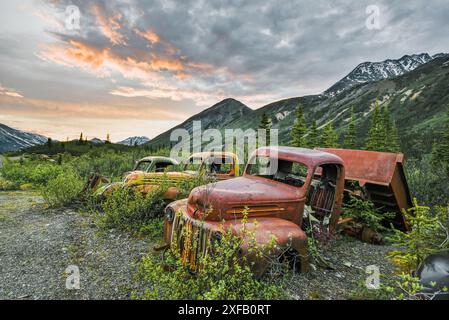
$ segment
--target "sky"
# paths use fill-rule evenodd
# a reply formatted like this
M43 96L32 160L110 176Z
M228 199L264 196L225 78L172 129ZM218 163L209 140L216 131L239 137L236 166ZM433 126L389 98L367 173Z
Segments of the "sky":
M234 98L254 109L281 99L320 93L342 78L360 63L401 57L406 54L423 53L435 54L449 51L449 0L384 1L372 0L301 1L205 0L141 0L106 1L30 0L23 1L3 0L0 5L0 123L60 140L76 138L82 132L89 138L105 138L108 132L114 142L132 136L142 135L152 138L206 108L228 97Z

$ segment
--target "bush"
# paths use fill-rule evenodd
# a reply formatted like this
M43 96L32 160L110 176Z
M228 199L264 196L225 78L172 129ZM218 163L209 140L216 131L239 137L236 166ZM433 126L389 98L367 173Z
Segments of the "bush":
M57 176L49 180L46 185L40 188L40 193L44 199L47 204L51 207L58 207L67 205L73 203L79 196L82 190L84 183L77 173L69 171L65 173L61 173Z
M220 241L209 242L210 252L198 258L198 262L195 273L191 272L192 262L184 259L176 246L171 247L165 254L163 263L150 254L144 257L140 265L140 274L146 284L146 288L143 293L135 293L133 298L146 299L201 299L227 300L242 299L246 300L253 299L272 299L287 298L285 291L281 285L267 276L261 279L255 278L252 271L252 265L245 256L238 255L244 238L248 239L249 253L260 256L267 250L274 249L276 245L276 239L259 248L255 242L255 231L246 230L244 220L243 234L239 236L234 235L231 230L226 231L222 228ZM198 239L194 239L194 246L198 245Z
M18 186L19 185L15 183L0 176L0 191L5 191L16 190Z
M410 232L403 232L398 230L394 230L394 234L390 239L395 246L403 249L395 250L389 253L394 263L400 267L404 271L410 273L414 272L427 255L449 248L449 207L437 207L434 215L431 211L429 207L419 205L416 199L414 199L414 206L404 213L405 217L411 228Z
M433 168L430 163L429 156L425 156L421 161L410 161L407 163L406 172L407 179L412 195L417 198L418 202L425 203L430 206L442 205L446 205L449 198L449 190L447 181L447 177L445 177L445 173L443 168Z
M357 222L361 223L365 225L371 229L378 232L386 230L382 223L386 219L395 217L395 213L383 213L376 209L374 205L371 201L360 199L352 195L348 204L345 204L343 210L343 217L352 217Z
M138 192L134 192L128 189L122 188L115 190L101 203L101 208L103 212L98 221L101 227L108 229L112 228L116 228L124 230L137 232L145 230L145 225L154 218L163 216L163 211L164 205L163 196L164 192L162 187L156 189L149 193L145 194Z

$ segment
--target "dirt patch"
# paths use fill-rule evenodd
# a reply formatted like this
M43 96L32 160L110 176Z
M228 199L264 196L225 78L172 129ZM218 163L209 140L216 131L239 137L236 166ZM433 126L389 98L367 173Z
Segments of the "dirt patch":
M0 192L0 299L128 299L134 287L133 276L135 272L135 262L150 249L148 240L135 239L114 230L99 235L91 217L81 214L69 209L59 210L45 210L41 198L31 193L19 192ZM66 289L66 268L70 265L78 266L80 274L80 290L70 290Z

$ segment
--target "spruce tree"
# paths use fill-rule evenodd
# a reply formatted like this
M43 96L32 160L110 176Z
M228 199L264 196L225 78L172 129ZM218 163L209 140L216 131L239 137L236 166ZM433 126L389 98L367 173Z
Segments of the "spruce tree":
M333 148L337 147L337 136L333 129L332 123L328 123L323 130L321 137L321 146L324 147L329 148Z
M309 133L308 138L308 145L310 148L314 148L318 146L319 146L320 142L319 138L319 134L317 126L315 119L312 123Z
M371 127L368 133L368 137L366 143L365 149L375 151L384 151L386 148L386 130L378 101L376 99L376 104L373 113Z
M269 146L270 144L270 132L272 124L271 118L269 118L267 114L263 113L262 117L261 122L258 128L260 129L264 129L265 131L265 140L266 146ZM259 141L257 141L258 146L259 145Z
M394 152L398 152L400 151L400 147L397 127L395 123L391 118L388 105L386 105L383 109L383 122L385 129L385 143L384 150L381 151Z
M433 143L432 150L432 159L431 157L432 166L436 169L443 168L449 177L449 104L447 108L447 113L444 127L439 135L439 138Z
M356 149L357 145L357 139L356 135L357 135L356 131L355 116L353 108L351 108L351 116L347 131L345 136L343 144L345 148L350 149Z
M296 112L296 119L291 132L291 145L295 147L307 147L308 145L304 137L304 135L308 132L307 127L304 116L303 109L302 105L300 104L297 109Z
M388 135L388 142L389 146L387 151L394 152L396 153L401 151L399 139L398 130L395 121L392 121L391 124L390 132Z
M108 132L106 138L105 143L107 144L111 144L110 135Z
M47 145L48 149L51 149L52 147L52 143L53 145L52 140L53 139L49 138L47 140Z

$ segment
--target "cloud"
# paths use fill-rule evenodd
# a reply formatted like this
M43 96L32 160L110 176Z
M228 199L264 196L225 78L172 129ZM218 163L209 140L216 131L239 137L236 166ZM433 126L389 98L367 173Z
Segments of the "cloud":
M0 84L0 95L16 98L23 98L23 95L19 93L13 89L3 87L1 83Z
M270 1L262 4L258 1L200 1L186 0L175 4L170 1L136 1L130 0L114 2L96 0L88 3L81 1L69 1L80 7L84 23L80 35L66 34L57 36L57 41L38 55L44 59L68 66L80 67L101 77L111 77L118 72L123 78L136 80L134 86L117 80L117 88L108 92L125 96L120 87L134 87L135 91L146 92L142 96L150 98L167 97L176 101L180 99L192 99L198 104L223 96L232 96L238 98L248 98L258 106L271 101L261 101L260 97L274 98L296 96L321 92L347 73L361 61L400 57L404 54L433 50L448 44L448 40L436 39L431 32L449 31L443 19L449 11L449 6L443 0L438 0L430 6L424 1L417 1L404 8L403 4L396 1L379 0L376 4L381 8L382 30L370 32L365 25L367 15L365 10L371 1L337 1L331 2L320 0L314 2L286 0L282 2ZM424 40L419 44L411 40L417 37ZM60 7L70 2L60 0Z
M110 40L112 44L117 45L126 45L126 36L120 33L120 30L123 26L122 22L123 16L121 12L117 12L113 14L108 16L103 7L99 4L94 4L91 5L90 9L95 19L95 20L103 34Z
M113 103L109 101L103 104L99 103L84 103L39 99L22 97L18 100L15 95L10 94L0 95L0 103L2 111L6 114L52 118L69 118L73 117L89 119L141 119L164 120L182 120L185 115L179 112L162 107L148 107L131 101L127 104L120 101Z
M14 11L1 10L0 16L7 22L0 27L0 39L7 44L0 49L0 71L3 83L21 90L0 89L0 111L46 117L72 117L78 114L84 119L106 117L117 119L122 115L130 119L168 119L178 121L228 97L235 98L254 108L285 98L320 93L346 75L350 70L363 61L378 61L389 58L398 58L405 54L425 52L432 54L448 50L449 44L447 17L449 13L449 4L444 0L408 2L405 7L403 1L369 0L304 1L296 0L272 1L236 0L214 1L122 0L118 1L44 0L28 6L29 16L19 15ZM64 26L65 10L68 5L78 5L81 15L80 30L66 30ZM381 30L368 30L365 25L367 5L376 4L380 7ZM30 34L9 32L7 26L12 24L15 29L25 30L28 26Z

